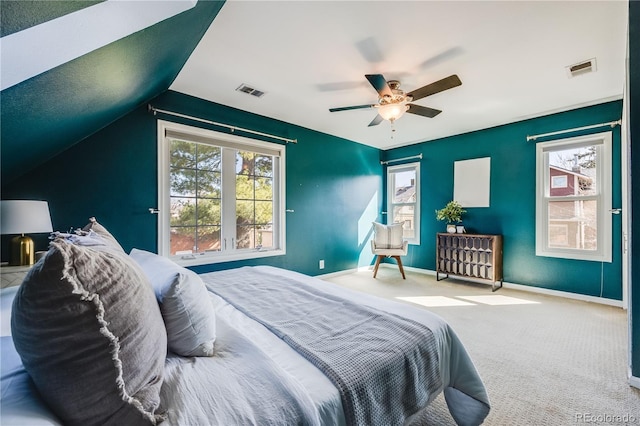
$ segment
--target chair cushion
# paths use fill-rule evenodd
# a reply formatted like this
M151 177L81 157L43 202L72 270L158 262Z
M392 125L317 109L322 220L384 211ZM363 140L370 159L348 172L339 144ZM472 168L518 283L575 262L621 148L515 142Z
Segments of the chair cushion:
M372 241L372 254L376 255L389 256L406 256L408 247L408 243L409 242L405 241L402 248L394 249L382 249L376 248Z
M140 267L117 247L110 244L85 246L74 244L70 239L58 238L51 243L49 251L28 273L13 302L11 325L13 340L25 367L43 398L66 425L143 425L156 424L163 419L155 412L159 405L167 347L166 333L154 292Z
M396 223L388 225L382 224L377 222L373 222L375 236L374 239L375 249L403 249L403 223Z
M214 344L216 337L216 329L215 312L208 292L200 277L192 271L182 267L168 259L153 253L133 248L130 255L141 267L150 281L155 292L166 327L169 348L172 352L184 356L212 356L214 352Z

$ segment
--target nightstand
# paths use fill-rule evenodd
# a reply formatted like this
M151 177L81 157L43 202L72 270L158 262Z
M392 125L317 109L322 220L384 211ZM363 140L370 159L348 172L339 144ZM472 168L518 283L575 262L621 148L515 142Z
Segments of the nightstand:
M32 267L34 265L26 266L9 266L3 263L0 268L0 282L1 280L0 288L3 288L20 285L24 279L27 273Z

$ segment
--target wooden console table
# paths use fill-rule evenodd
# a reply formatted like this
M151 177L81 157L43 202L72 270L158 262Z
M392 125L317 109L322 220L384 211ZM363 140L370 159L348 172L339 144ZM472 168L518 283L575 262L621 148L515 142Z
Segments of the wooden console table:
M437 242L436 257L436 277L438 281L447 278L452 275L462 278L470 278L489 281L492 285L492 292L501 288L503 283L502 258L502 235L496 235L438 233L436 237ZM444 278L440 278L440 274L445 274ZM499 286L495 284L499 282Z

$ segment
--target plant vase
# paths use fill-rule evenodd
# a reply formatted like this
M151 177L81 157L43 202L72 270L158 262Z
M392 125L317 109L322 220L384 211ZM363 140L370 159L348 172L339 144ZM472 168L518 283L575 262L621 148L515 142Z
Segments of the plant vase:
M439 220L446 221L447 223L446 229L448 233L457 233L457 227L456 223L460 223L462 220L462 215L466 212L459 203L454 200L447 203L447 205L442 209L436 211L436 219Z

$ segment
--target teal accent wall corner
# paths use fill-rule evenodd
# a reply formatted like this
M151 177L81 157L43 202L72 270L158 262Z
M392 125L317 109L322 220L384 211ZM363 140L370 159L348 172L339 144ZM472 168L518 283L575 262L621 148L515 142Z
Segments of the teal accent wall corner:
M360 228L363 222L369 230L373 215L381 209L382 169L379 150L297 126L227 107L175 92L168 91L151 101L153 107L299 140L299 144L288 144L286 150L286 195L287 209L294 210L286 216L287 236L287 255L248 261L206 265L192 268L198 273L244 265L269 264L313 275L351 269L371 262L371 256L366 256L369 235ZM3 198L35 198L49 201L54 228L63 231L86 224L89 217L94 216L112 232L127 251L134 247L157 252L157 216L149 214L148 208L158 206L157 175L157 120L161 119L222 131L226 130L179 118L148 113L146 104L86 139L2 189ZM319 270L319 259L325 260L325 269Z
M620 216L614 216L613 263L606 263L539 257L535 255L535 152L536 142L526 140L526 136L618 120L623 112L621 100L459 135L385 151L385 159L401 158L422 153L421 168L421 246L411 246L404 264L435 271L435 233L445 231L445 223L436 221L435 212L453 198L454 161L491 157L490 208L468 208L462 222L469 232L488 234L502 234L504 241L504 278L507 282L618 300L622 300ZM613 177L613 206L619 206L621 201L620 126L613 128ZM579 132L560 136L562 137L577 136ZM605 131L601 127L595 131Z

